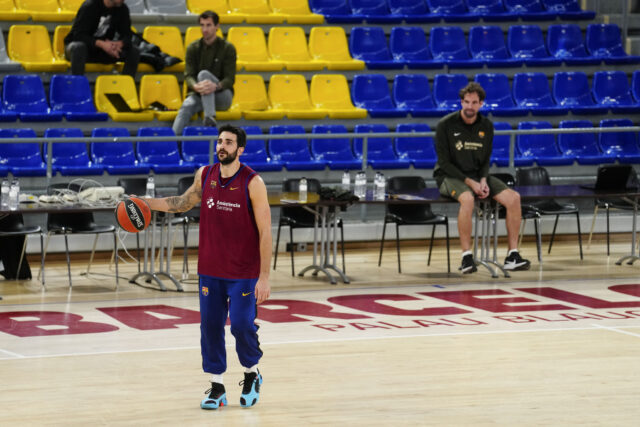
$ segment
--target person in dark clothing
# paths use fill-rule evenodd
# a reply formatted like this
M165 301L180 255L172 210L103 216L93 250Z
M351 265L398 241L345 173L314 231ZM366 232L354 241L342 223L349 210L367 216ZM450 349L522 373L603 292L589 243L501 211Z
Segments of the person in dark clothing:
M456 199L460 204L458 216L458 228L462 254L462 263L460 270L464 273L471 273L477 271L471 250L472 215L476 198L483 199L490 196L507 209L506 223L508 236L509 250L504 266L505 270L524 270L530 268L530 262L519 255L518 248L518 238L521 219L521 206L519 193L509 188L500 180L489 175L494 130L491 121L479 113L485 98L485 91L477 82L471 82L459 92L462 109L446 116L437 124L435 144L438 160L433 173L441 194Z
M120 61L124 62L123 74L135 76L140 56L138 50L131 42L132 34L130 12L123 0L86 0L80 7L73 22L71 30L64 40L66 57L71 63L71 72L75 75L84 75L86 62L91 62L108 64Z

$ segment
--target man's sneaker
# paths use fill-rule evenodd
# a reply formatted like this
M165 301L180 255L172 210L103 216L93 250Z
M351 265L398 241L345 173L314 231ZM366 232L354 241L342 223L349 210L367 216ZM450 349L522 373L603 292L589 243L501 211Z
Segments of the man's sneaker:
M239 385L243 385L242 394L241 393L240 403L242 407L250 407L254 405L258 402L259 396L260 387L263 381L263 379L260 373L250 373L244 373L244 380L239 383Z
M212 382L211 388L204 393L209 395L201 401L201 409L218 409L219 407L228 405L226 397L226 393L224 385L219 383Z
M505 258L504 267L505 270L528 270L530 267L530 261L522 258L517 250L512 252Z
M217 123L214 117L208 116L203 119L203 124L204 126L213 127L217 127Z
M459 266L459 270L464 274L467 274L472 273L477 271L477 268L474 261L473 256L472 254L467 254L462 258L462 262L460 268Z

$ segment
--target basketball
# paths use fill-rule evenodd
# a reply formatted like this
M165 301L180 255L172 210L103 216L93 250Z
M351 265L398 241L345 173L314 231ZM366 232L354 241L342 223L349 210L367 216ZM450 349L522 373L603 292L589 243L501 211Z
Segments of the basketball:
M118 203L115 212L116 220L119 226L126 231L133 233L136 233L147 228L151 220L151 211L148 204L142 199L135 197L130 197Z

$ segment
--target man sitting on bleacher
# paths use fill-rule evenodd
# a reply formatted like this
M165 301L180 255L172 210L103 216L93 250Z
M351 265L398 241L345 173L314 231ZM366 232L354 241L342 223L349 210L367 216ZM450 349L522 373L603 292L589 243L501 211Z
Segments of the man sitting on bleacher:
M132 45L131 40L132 35L130 13L124 0L85 0L78 10L69 34L64 39L66 57L71 63L71 72L75 75L83 75L85 71L85 66L87 62L110 64L120 61L124 62L122 73L134 77L139 63L139 53L137 48Z
M480 199L491 197L507 209L506 221L509 249L504 265L504 270L529 270L530 262L519 255L518 248L519 227L521 220L521 208L520 195L500 180L489 175L494 129L491 121L479 113L486 95L480 84L471 82L459 92L462 109L454 112L441 119L437 126L435 144L438 160L434 170L434 175L441 194L456 199L460 204L458 216L458 228L462 254L462 263L460 269L463 273L471 273L477 271L471 248L472 216L476 197Z

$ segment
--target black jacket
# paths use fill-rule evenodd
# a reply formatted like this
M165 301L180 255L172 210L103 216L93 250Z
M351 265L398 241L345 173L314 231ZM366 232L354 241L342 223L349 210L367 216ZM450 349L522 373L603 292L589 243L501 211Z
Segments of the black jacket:
M117 39L124 42L124 48L130 47L132 34L129 8L124 3L119 7L107 8L104 4L103 0L86 0L80 7L73 22L71 30L64 40L65 46L74 41L82 41L90 47L94 46L97 39L108 40L115 40L118 33ZM106 31L96 36L98 30L103 17L111 20Z

